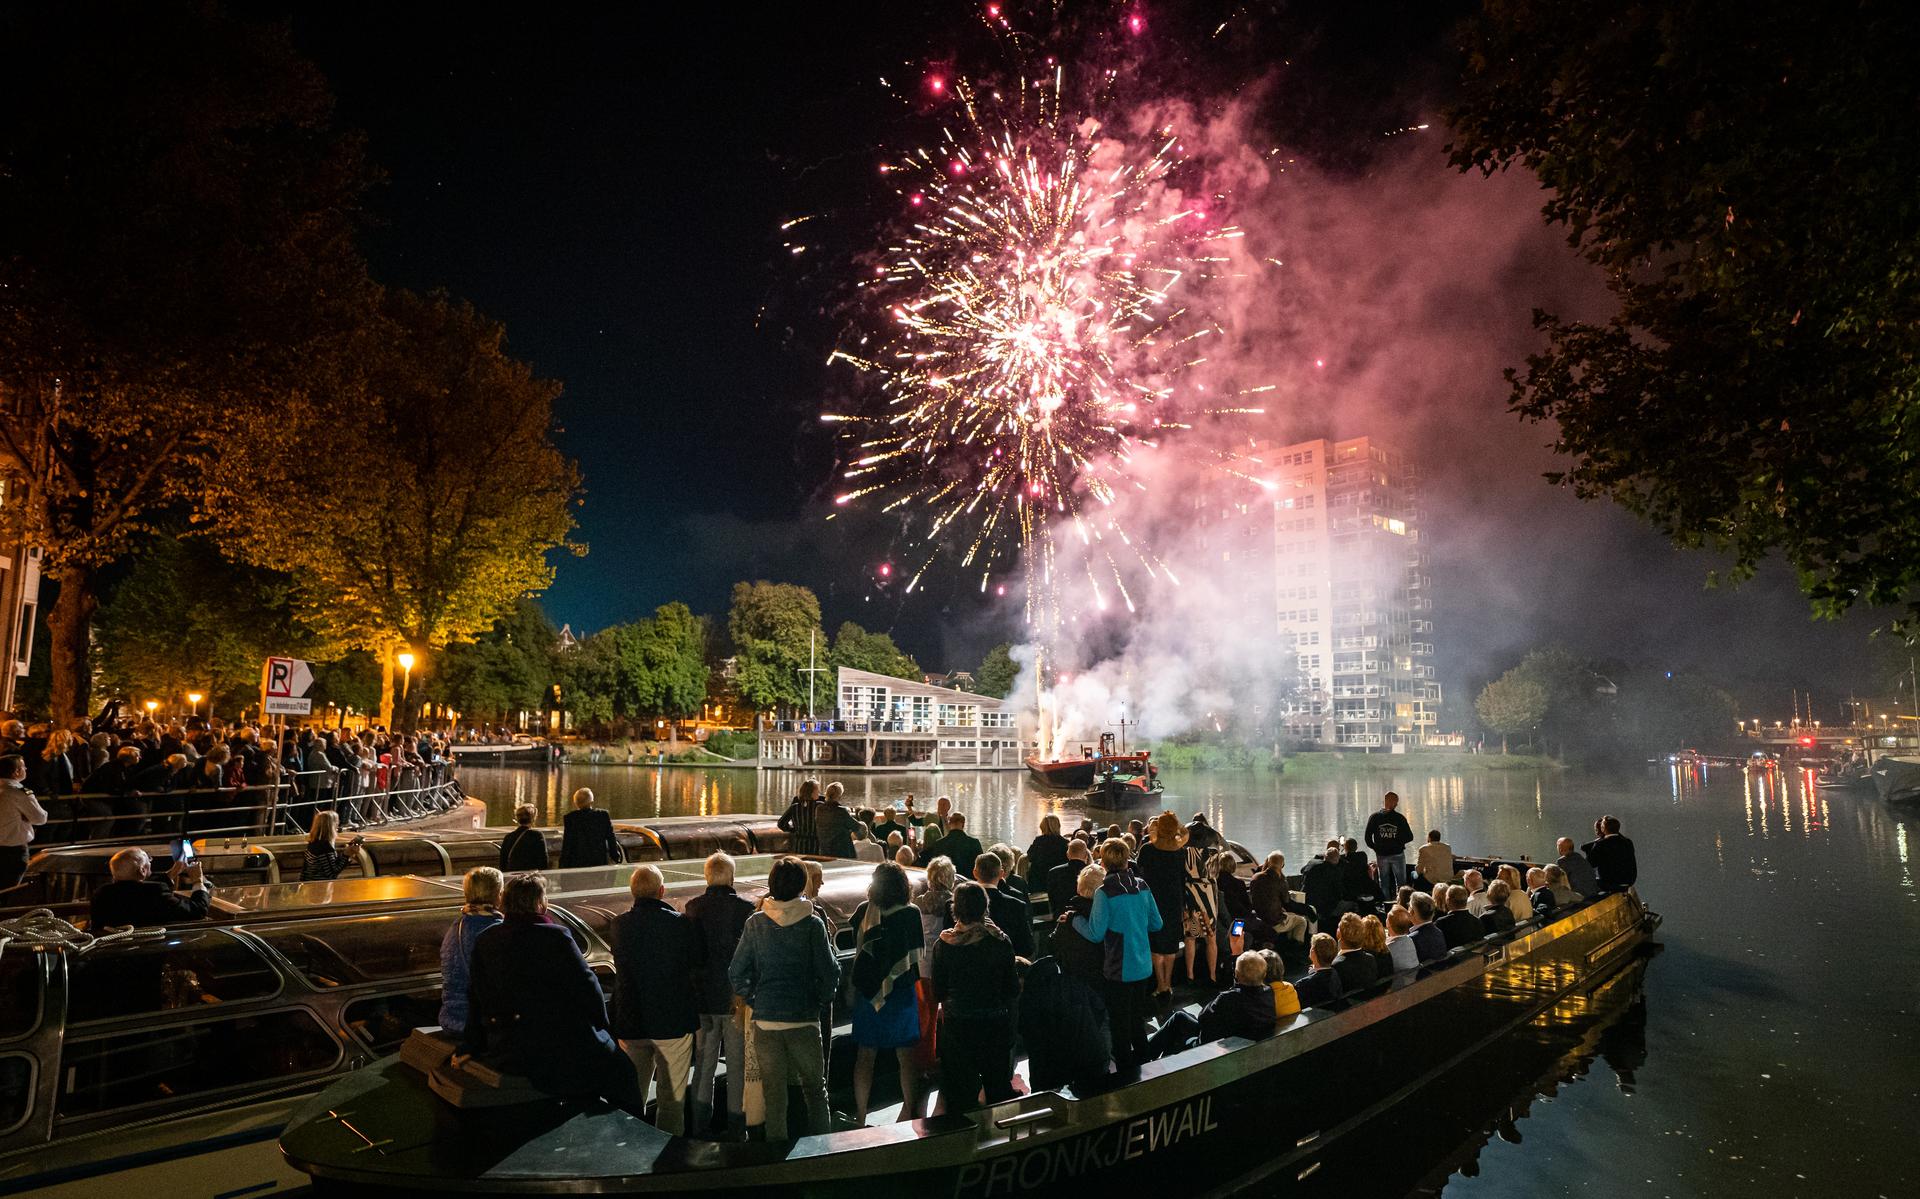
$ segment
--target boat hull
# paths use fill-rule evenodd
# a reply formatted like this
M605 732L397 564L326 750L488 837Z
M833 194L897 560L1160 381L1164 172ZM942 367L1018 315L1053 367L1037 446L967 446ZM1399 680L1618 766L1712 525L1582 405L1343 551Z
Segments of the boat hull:
M1142 773L1147 769L1148 755L1142 753L1097 758L1069 759L1047 762L1034 758L1027 759L1025 763L1031 778L1042 787L1065 790L1084 790L1095 782L1098 772L1105 768L1116 767L1123 769L1136 766Z
M1880 758L1873 767L1872 781L1881 799L1890 804L1920 804L1920 759L1887 755Z
M281 1140L289 1161L312 1175L321 1194L553 1193L791 1195L869 1199L877 1193L992 1199L999 1196L1078 1193L1110 1182L1194 1195L1198 1179L1223 1192L1259 1183L1278 1190L1311 1176L1340 1136L1375 1117L1570 994L1593 989L1636 957L1653 921L1635 896L1617 894L1510 941L1468 951L1442 967L1396 978L1388 991L1335 1012L1310 1012L1265 1042L1215 1042L1148 1065L1137 1081L1092 1094L1039 1093L972 1114L805 1138L791 1146L714 1144L671 1138L620 1111L592 1114L558 1103L497 1114L459 1112L434 1101L421 1076L390 1058L312 1100Z

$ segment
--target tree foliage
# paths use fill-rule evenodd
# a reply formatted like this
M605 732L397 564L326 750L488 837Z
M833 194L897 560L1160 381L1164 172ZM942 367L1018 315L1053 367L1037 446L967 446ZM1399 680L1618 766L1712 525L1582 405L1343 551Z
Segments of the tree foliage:
M1488 0L1468 34L1469 71L1450 149L1456 166L1491 171L1522 163L1550 189L1544 212L1606 274L1619 311L1603 325L1535 314L1550 344L1510 378L1516 412L1558 424L1557 448L1574 462L1554 478L1586 497L1611 497L1680 543L1730 552L1739 578L1777 549L1798 569L1817 612L1834 615L1854 603L1920 605L1920 354L1920 207L1912 199L1920 168L1920 71L1914 70L1920 8L1901 4L1810 5L1789 0L1624 6L1557 0Z
M807 704L810 637L816 640L815 658L820 669L828 667L829 645L820 631L821 613L817 597L805 587L761 581L735 584L727 628L735 649L737 687L743 700L757 709L800 708ZM829 708L834 704L834 688L830 676L815 676L816 703L823 696Z
M234 17L209 4L158 2L97 5L11 5L0 13L0 253L0 469L11 477L0 515L13 535L41 547L58 596L50 611L53 714L72 715L86 707L95 570L118 559L168 505L198 506L211 486L206 468L236 441L284 437L286 409L301 402L315 362L361 309L368 285L353 239L360 195L369 178L357 141L332 131L329 90L317 71L293 52L285 28Z
M925 673L913 658L898 647L888 633L868 632L855 622L842 623L834 637L828 663L833 668L846 667L918 682L924 679Z
M450 706L461 715L461 723L502 723L519 711L541 712L555 674L554 657L557 631L536 602L523 596L489 631L470 642L450 644L437 658L435 671L423 680L426 700Z
M1549 689L1541 679L1517 666L1497 679L1487 684L1475 701L1475 711L1481 722L1501 736L1504 753L1508 738L1525 734L1530 737L1549 711Z
M1011 657L1011 644L1001 643L988 651L974 675L976 689L980 694L1004 699L1010 694L1019 672L1019 664Z

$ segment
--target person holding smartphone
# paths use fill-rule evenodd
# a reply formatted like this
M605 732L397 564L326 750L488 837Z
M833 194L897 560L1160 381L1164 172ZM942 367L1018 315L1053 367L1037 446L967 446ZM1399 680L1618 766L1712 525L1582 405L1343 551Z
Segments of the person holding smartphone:
M151 859L143 849L131 848L116 853L108 863L113 881L97 889L91 899L89 929L97 935L109 928L162 926L205 919L210 906L212 887L199 863L176 861L168 871L166 883L151 878Z

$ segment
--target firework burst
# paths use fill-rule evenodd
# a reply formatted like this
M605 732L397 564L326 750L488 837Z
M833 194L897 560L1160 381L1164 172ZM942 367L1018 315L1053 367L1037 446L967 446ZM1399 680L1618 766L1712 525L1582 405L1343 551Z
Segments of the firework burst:
M900 231L862 287L868 316L863 336L831 357L875 379L868 408L822 417L842 424L847 463L838 505L865 500L908 513L923 554L909 574L910 590L944 546L953 546L984 592L997 572L1025 563L1028 620L1044 635L1061 617L1062 536L1079 542L1073 570L1084 573L1092 606L1104 610L1113 596L1132 610L1126 567L1169 578L1165 562L1120 525L1113 508L1121 490L1137 486L1136 460L1203 415L1252 411L1232 390L1208 389L1207 345L1225 332L1208 310L1209 288L1231 271L1228 244L1243 233L1217 218L1226 198L1207 193L1175 127L1115 130L1100 115L1113 108L1111 71L1087 103L1067 101L1067 72L1056 66L1000 89L944 76L928 80L929 90L952 105L940 138L881 164L905 214Z

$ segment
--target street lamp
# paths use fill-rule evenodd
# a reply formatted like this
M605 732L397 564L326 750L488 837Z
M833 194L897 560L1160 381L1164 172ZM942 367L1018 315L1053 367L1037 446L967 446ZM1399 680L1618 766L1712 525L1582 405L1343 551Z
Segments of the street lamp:
M148 713L150 719L152 719L158 707L158 701L152 700L147 700L144 705Z
M190 692L187 696L192 707L192 715L198 716L198 706L203 698L203 694L196 692Z
M411 669L415 662L415 656L409 651L403 651L396 656L396 660L403 670L402 719L401 723L403 728L410 728L411 722L405 718L408 693L410 689L410 679Z

